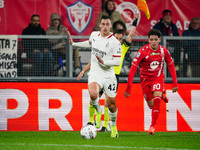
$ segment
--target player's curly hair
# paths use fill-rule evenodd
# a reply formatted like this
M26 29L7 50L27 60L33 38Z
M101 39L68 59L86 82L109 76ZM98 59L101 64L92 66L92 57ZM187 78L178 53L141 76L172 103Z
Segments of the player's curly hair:
M155 29L151 29L148 33L148 38L152 35L157 35L159 39L162 35L162 34L159 30Z

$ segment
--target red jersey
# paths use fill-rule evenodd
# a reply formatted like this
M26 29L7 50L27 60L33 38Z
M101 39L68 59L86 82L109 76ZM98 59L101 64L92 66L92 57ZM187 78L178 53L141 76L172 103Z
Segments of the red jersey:
M143 46L138 52L135 57L132 63L134 63L131 65L139 66L140 70L140 76L141 80L145 80L144 79L149 81L154 79L157 77L163 76L164 78L164 71L163 73L164 67L164 60L166 61L167 65L169 65L174 62L173 61L171 56L168 50L168 49L163 46L159 45L158 49L156 50L154 50L150 48L150 44L146 44L148 45Z

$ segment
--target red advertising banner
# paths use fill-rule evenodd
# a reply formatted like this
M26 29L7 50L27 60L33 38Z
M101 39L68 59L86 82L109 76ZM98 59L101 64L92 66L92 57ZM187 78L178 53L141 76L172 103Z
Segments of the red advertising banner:
M58 130L67 131L79 131L83 125L85 125L89 121L88 106L90 100L87 87L87 83L24 83L10 82L8 83L1 83L0 88L0 130L5 131L60 131ZM200 131L200 108L199 110L200 103L199 99L200 95L200 84L179 84L179 89L177 93L171 93L171 84L166 84L167 95L169 99L169 103L161 102L161 113L156 127L156 131ZM139 83L133 83L132 94L129 98L125 98L123 94L126 87L126 83L120 83L116 100L116 103L118 107L118 114L117 125L119 131L145 131L149 129L151 118L151 110L148 108L143 96ZM103 111L103 106L105 98L104 95L100 98L100 103Z
M69 28L72 35L89 35L93 31L93 27L95 26L98 15L101 10L101 0L55 0L51 1L47 0L28 0L24 1L20 0L0 0L0 34L21 34L23 29L30 23L30 19L33 14L40 14L41 26L46 30L50 23L50 17L51 13L57 13L60 15L64 25ZM200 1L198 0L189 1L189 0L151 0L146 0L148 5L151 16L149 20L148 20L143 12L140 12L139 26L137 28L136 35L141 35L146 36L149 30L159 21L162 16L162 11L165 9L170 9L172 12L172 21L178 26L180 36L184 30L188 28L188 25L191 19L196 16L199 17L199 11ZM116 6L116 10L120 12L125 19L127 28L130 29L131 24L134 16L134 11L136 10L137 0L115 0Z
M72 35L89 35L93 31L93 27L96 25L96 21L98 14L101 10L101 0L69 0L71 1L63 0L55 0L51 1L47 0L28 0L24 1L18 0L12 1L14 0L0 0L0 34L17 34L21 35L23 29L28 26L31 20L31 16L34 14L40 15L40 23L42 27L46 30L50 23L50 19L51 13L56 13L61 16L62 24L67 27Z
M144 12L140 12L139 24L136 31L136 35L140 35L147 36L148 31L162 18L162 11L166 9L168 9L172 11L172 22L177 25L177 27L179 31L180 36L181 36L183 31L187 29L190 21L193 17L200 17L200 13L198 11L200 3L200 1L198 0L193 1L185 0L175 0L177 1L171 0L146 0L149 10L151 18L148 20ZM115 0L116 6L116 10L120 12L124 18L126 22L127 29L130 30L131 25L134 15L134 13L137 7L137 0L122 0L124 1L119 0Z

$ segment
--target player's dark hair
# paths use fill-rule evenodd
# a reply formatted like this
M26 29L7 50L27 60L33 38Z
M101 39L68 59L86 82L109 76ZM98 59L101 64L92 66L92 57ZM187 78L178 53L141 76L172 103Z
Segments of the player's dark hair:
M37 14L33 14L31 17L31 21L33 21L33 18L36 17L41 17Z
M119 30L117 30L117 31L113 33L113 35L118 34L122 34L123 37L123 32Z
M111 22L111 17L106 15L103 15L100 20L100 23L102 19L110 19Z
M155 29L151 29L148 33L148 38L152 35L157 35L159 39L162 35L162 34L159 30Z

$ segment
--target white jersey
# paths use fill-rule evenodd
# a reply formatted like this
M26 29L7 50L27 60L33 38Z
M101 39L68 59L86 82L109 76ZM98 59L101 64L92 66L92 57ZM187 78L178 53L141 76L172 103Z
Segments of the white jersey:
M92 32L89 39L89 43L91 44L91 62L90 75L94 75L106 77L115 77L113 66L119 66L121 62L121 45L119 41L111 34L110 35L106 37L102 37L99 31L96 31ZM104 64L99 63L95 55L98 55L104 62Z

